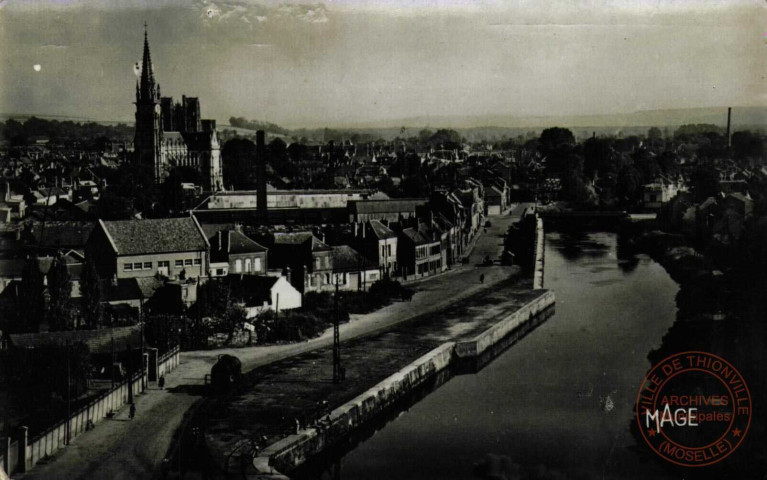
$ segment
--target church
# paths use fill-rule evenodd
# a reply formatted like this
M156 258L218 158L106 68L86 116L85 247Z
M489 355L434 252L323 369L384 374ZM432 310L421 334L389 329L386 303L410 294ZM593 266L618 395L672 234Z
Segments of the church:
M134 145L135 159L139 164L152 166L156 184L162 182L172 169L178 167L190 167L199 172L201 185L205 191L218 191L223 189L221 154L215 120L201 119L199 98L182 96L181 103L174 103L173 97L161 97L160 84L155 82L147 34L145 26L143 57L140 78L136 86L136 115Z

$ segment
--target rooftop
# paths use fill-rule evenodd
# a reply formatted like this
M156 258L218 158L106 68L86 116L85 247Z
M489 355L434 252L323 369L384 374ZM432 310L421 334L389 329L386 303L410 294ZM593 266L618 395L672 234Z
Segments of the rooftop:
M193 217L185 217L183 218L106 221L102 223L117 255L134 255L146 253L163 253L207 250L207 242L201 229Z

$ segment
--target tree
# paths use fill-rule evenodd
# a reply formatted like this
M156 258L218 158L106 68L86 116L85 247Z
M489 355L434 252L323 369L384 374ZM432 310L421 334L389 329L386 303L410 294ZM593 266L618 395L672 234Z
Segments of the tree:
M19 291L19 295L18 299L19 303L17 310L19 316L20 324L17 329L22 332L36 332L43 317L45 302L43 291L43 277L40 271L37 257L33 256L27 260L22 275Z
M133 204L132 200L107 190L101 196L97 204L98 218L105 220L122 220L131 219L134 214Z
M85 324L90 328L96 328L102 324L103 318L103 314L102 295L100 287L100 280L94 260L91 256L86 254L81 281L82 305L82 314Z
M639 201L641 195L642 179L641 172L631 165L626 165L619 171L616 188L616 196L619 203L626 205L634 204Z
M545 156L555 151L572 148L575 144L575 139L573 134L569 129L558 127L554 127L543 130L539 138L538 147L539 149Z
M716 169L710 166L700 166L694 170L690 177L691 181L692 190L694 194L696 201L701 202L707 198L718 194L720 190L719 175Z
M256 146L252 141L241 138L235 138L226 142L222 149L222 159L223 175L228 187L232 187L235 189L253 189L256 185L256 174L255 170L256 154Z
M663 143L663 134L661 130L657 127L652 127L648 130L647 137L648 143L651 147L655 148L660 147Z
M72 289L72 283L65 259L59 252L52 262L51 267L47 275L49 295L50 295L49 322L51 331L58 331L71 329L73 313L71 297Z
M229 307L231 300L231 288L222 279L212 278L198 287L198 296L197 301L194 306L195 312L201 317L220 317L224 315Z
M447 129L439 129L430 137L429 142L432 146L448 150L461 149L461 137L455 130Z

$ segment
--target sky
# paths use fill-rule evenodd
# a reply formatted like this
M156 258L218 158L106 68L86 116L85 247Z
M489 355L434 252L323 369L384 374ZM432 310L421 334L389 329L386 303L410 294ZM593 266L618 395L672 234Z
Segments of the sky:
M155 74L164 95L180 99L182 94L200 97L203 117L226 123L230 115L262 120L290 127L347 126L447 117L496 118L500 116L550 116L612 114L657 109L766 105L767 2L751 0L548 0L495 1L485 0L335 0L312 4L263 0L0 0L0 112L70 116L101 120L132 121L136 76L133 66L141 57L146 20Z

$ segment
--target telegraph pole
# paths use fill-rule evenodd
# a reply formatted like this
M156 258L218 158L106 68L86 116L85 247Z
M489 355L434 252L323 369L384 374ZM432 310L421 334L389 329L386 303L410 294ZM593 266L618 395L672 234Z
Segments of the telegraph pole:
M339 278L335 277L335 288L334 311L334 325L333 348L333 384L339 384L342 379L341 369L342 371L340 355L341 354L340 347L339 319L338 306L338 294L339 290L338 279Z
M70 349L68 341L66 347L66 356L67 386L67 390L66 394L67 402L67 409L66 440L66 444L69 445L71 437L71 378L70 355Z

